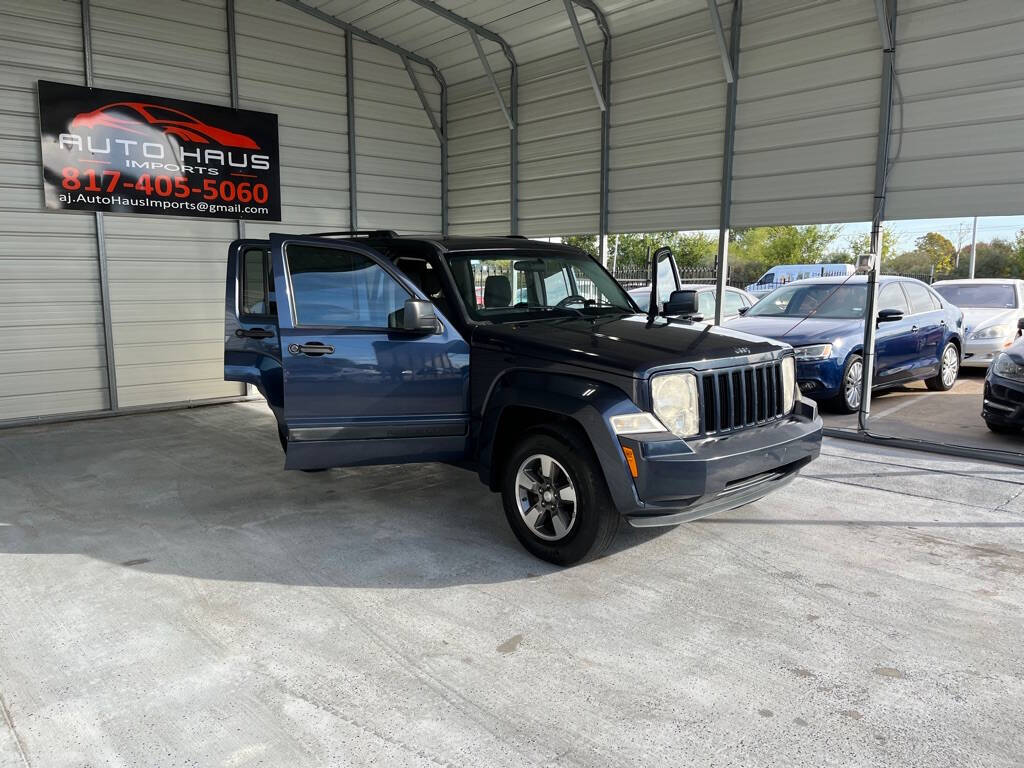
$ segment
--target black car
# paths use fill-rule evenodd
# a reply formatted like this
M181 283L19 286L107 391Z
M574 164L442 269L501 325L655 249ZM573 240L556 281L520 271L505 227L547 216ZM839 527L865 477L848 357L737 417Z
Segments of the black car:
M389 231L306 236L271 235L269 240L240 240L230 246L226 290L225 379L256 385L276 416L287 469L314 470L341 466L436 461L473 465L483 483L502 494L504 512L516 536L534 555L563 565L594 556L608 546L622 517L635 526L671 525L749 503L786 483L820 451L821 425L814 403L799 396L793 350L786 344L679 318L644 314L595 258L576 248L517 238L399 237ZM696 314L693 293L682 292L665 308L668 315ZM651 269L663 268L670 254L658 258Z
M1018 336L1017 341L996 356L989 368L985 378L982 415L989 429L998 433L1019 433L1024 426L1024 338ZM1024 318L1018 322L1018 328L1024 331Z

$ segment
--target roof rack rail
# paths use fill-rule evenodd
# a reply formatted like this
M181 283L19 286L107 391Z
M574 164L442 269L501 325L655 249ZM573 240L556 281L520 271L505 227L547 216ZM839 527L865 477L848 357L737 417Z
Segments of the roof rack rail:
M380 230L362 230L340 231L314 232L303 236L335 237L356 237L379 238L393 238L398 237L398 233L392 230L378 229Z

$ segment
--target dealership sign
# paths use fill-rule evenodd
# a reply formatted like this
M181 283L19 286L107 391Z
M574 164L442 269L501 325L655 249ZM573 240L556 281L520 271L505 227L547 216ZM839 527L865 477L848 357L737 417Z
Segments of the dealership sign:
M281 213L277 115L130 93L39 81L38 90L45 204L46 208L278 221Z

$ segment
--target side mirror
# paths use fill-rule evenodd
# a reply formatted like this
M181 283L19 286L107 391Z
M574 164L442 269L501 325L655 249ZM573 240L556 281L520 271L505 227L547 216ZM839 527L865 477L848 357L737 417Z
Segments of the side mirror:
M429 333L439 333L439 327L434 306L431 302L418 299L408 299L404 302L403 313L403 330Z
M738 310L739 315L745 315L746 313L750 308L749 306L740 306Z
M883 309L878 312L877 319L878 323L896 322L903 320L904 314L901 310L889 308L891 309Z
M1018 319L1017 325L1017 329L1020 331L1024 331L1024 317Z
M668 315L693 316L698 312L698 298L696 290L690 290L685 289L673 291L670 295L669 301L665 303L663 310L663 314Z

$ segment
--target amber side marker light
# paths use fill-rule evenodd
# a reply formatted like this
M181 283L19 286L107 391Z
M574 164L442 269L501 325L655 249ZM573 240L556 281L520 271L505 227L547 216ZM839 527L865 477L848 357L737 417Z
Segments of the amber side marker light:
M630 448L622 445L622 450L631 474L635 480L638 476L638 470L634 451Z

